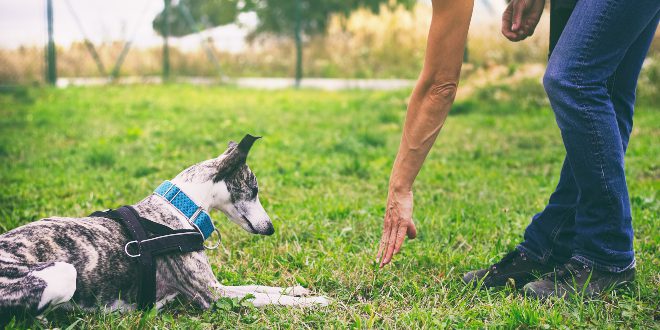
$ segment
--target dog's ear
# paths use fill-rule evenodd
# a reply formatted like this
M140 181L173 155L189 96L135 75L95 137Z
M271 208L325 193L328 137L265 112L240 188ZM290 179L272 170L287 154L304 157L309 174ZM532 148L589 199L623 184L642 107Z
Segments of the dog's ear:
M256 137L249 134L246 134L242 140L240 142L237 147L238 150L245 155L246 159L251 148L255 141L261 138L260 136Z
M237 144L232 141L229 143L227 151L225 153L226 155L219 164L217 173L214 177L214 182L220 181L230 176L243 165L246 163L247 157L250 150L255 141L262 137L256 137L248 134Z

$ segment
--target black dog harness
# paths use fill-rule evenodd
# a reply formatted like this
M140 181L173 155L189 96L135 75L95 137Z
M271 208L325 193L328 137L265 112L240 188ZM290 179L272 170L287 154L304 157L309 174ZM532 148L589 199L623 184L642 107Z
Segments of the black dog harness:
M115 210L97 211L89 216L94 217L101 217L115 220L123 224L130 234L131 240L124 247L125 252L128 256L137 260L139 267L137 304L139 309L149 309L153 307L156 301L156 270L155 257L167 254L178 253L186 253L205 250L204 242L205 238L199 229L181 229L175 230L142 217L130 206L123 206Z

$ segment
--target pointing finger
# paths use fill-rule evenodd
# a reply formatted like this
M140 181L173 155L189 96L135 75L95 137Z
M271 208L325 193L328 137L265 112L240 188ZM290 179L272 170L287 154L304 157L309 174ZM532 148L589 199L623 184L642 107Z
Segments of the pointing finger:
M376 263L381 261L386 248L388 243L389 234L391 226L391 221L388 217L388 215L386 215L386 220L385 218L383 232L381 238L377 255L376 259Z
M397 223L397 227L393 226L390 231L390 233L386 250L385 255L381 263L381 267L382 267L387 264L391 261L395 245L396 238L398 230L398 224Z

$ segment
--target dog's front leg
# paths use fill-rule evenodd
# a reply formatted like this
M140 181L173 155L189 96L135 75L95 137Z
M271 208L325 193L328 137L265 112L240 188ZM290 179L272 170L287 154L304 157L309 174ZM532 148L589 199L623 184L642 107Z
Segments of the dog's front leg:
M303 297L290 295L286 294L299 294L306 295L310 292L306 289L301 287L284 288L260 286L256 285L240 286L224 286L216 281L212 284L214 289L221 297L238 298L242 298L249 295L253 297L251 301L255 307L260 307L268 305L293 306L303 307L322 306L326 306L330 303L327 298L321 296L311 297Z
M177 296L203 309L208 309L219 298L214 287L219 285L216 280L206 256L203 252L195 252L181 255L164 256L160 261L158 267L157 279L158 283L158 307L165 305L168 301Z
M326 297L297 297L292 295L299 294L303 295L308 293L304 288L296 287L286 289L273 287L253 286L234 287L221 285L215 277L204 253L192 253L182 257L183 260L171 263L172 277L178 280L178 290L183 296L203 309L208 309L217 300L223 297L234 298L243 298L249 295L253 296L250 301L257 307L268 305L297 306L303 307L316 306L325 306L330 303Z
M247 285L243 286L223 286L224 289L229 290L233 290L251 293L264 293L273 295L274 294L279 294L298 297L308 296L311 295L311 291L299 285L292 287L276 287L257 285Z

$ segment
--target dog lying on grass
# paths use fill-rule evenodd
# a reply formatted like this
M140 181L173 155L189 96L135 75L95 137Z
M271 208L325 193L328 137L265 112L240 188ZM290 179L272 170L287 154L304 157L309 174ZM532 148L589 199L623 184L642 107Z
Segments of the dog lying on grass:
M134 259L140 255L129 227L119 220L95 214L84 218L50 217L19 227L0 236L0 319L9 319L11 315L21 313L37 315L52 307L115 310L135 310L138 306L140 283L138 277L141 269ZM199 247L214 229L207 212L213 209L219 209L231 220L252 234L270 235L274 233L272 222L259 201L257 180L246 163L247 154L257 138L247 135L240 143L230 142L225 152L218 157L193 165L159 187L154 193L131 207L140 217L156 223L155 227L197 236ZM178 296L206 310L220 297L241 298L251 294L254 306L274 305L297 306L328 305L328 300L323 297L304 297L311 293L301 286L285 288L261 286L223 286L216 279L202 247L201 251L169 253L155 258L155 307L160 308ZM185 199L197 208L192 217L180 201ZM210 230L198 221L205 213Z

